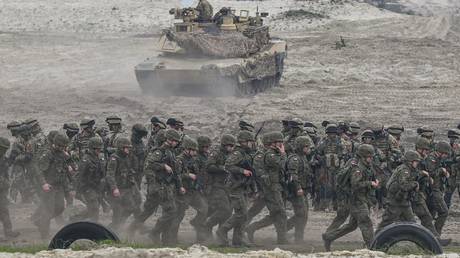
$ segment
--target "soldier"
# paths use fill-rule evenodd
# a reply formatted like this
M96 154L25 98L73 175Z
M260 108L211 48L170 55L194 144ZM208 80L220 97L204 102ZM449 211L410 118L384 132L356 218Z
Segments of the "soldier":
M104 145L100 137L94 137L89 140L89 150L84 156L81 162L79 175L78 179L79 191L86 206L86 210L72 218L71 220L75 221L88 219L94 222L98 222L99 218L99 209L103 196L104 182L103 180L106 175L105 171L106 165L106 161L103 154Z
M282 131L281 131L284 137L286 138L288 136L290 128L289 127L289 120L283 120L281 121L282 125Z
M47 150L41 157L39 161L39 167L40 171L37 175L37 181L40 183L42 191L41 195L41 202L38 211L39 216L33 216L34 223L39 229L41 237L46 239L49 234L50 224L50 220L62 214L65 208L65 193L66 189L72 189L70 180L69 179L69 166L71 159L67 149L69 142L68 136L59 133L54 137L52 149ZM71 196L75 196L75 191L70 191Z
M245 131L254 132L255 130L255 129L254 125L251 124L247 122L241 120L240 122L239 120L239 125L240 131Z
M431 186L431 193L430 197L428 201L428 206L431 212L433 217L435 217L435 227L437 232L441 235L443 227L447 219L448 215L448 209L443 197L445 190L445 185L449 176L448 167L446 163L445 163L450 156L451 150L451 146L445 140L440 142L436 143L435 150L437 150L426 158L426 163L427 169L430 175L433 179L433 183Z
M211 139L207 136L202 135L197 137L198 151L196 159L197 165L198 165L199 173L202 177L202 181L201 183L203 188L202 191L205 196L207 195L209 189L208 188L208 184L209 182L207 173L206 169L206 165L207 161L208 161L210 148L212 143Z
M295 139L300 136L306 135L305 131L303 129L303 122L298 118L293 118L292 120L288 121L288 126L289 130L288 135L284 140L287 154L289 154L294 151L295 147L294 146Z
M363 144L367 144L372 145L373 142L375 138L375 136L374 131L366 129L368 130L364 130L361 135L361 143Z
M351 122L349 125L348 137L352 143L352 156L356 153L358 146L359 148L360 142L359 136L361 128L359 124L355 122Z
M413 194L419 190L418 176L429 177L427 172L418 171L419 162L421 161L421 156L415 151L409 151L405 154L404 163L397 167L388 181L387 186L386 184L388 195L388 204L383 214L382 220L377 228L377 232L384 228L386 226L396 221L409 222L415 222L415 218L410 204Z
M10 183L9 185L9 180L8 169L10 165L10 161L6 157L6 153L10 146L10 143L8 139L0 136L0 221L2 222L4 234L6 238L13 238L17 237L21 234L12 230L12 225L11 221L8 207L9 203L8 198L7 199Z
M347 154L347 151L343 144L342 140L337 133L337 126L334 124L328 124L325 131L327 136L318 144L317 153L321 158L322 164L322 171L319 177L319 185L321 185L320 198L320 206L322 210L327 209L327 208L332 200L334 211L337 207L336 196L336 174L345 161L344 158Z
M305 122L304 125L304 129L307 134L311 139L315 145L316 146L320 141L321 140L317 133L317 126L315 125L311 122Z
M64 131L65 129L66 134L71 141L75 135L76 136L79 132L79 129L78 124L74 123L65 123L63 126Z
M16 138L20 136L19 135L21 130L21 123L17 121L13 121L7 124L7 128L10 132L12 136Z
M147 154L146 146L143 141L143 140L148 134L148 132L144 125L140 124L136 124L132 126L131 142L133 146L132 153L136 158L137 164L135 165L137 169L136 174L136 182L140 191L141 188L141 184L144 173L143 172L144 168L144 164L145 158Z
M185 134L184 133L184 123L181 121L174 118L169 118L166 123L166 124L171 127L169 128L175 130L180 136L180 140L174 151L176 156L182 153L183 149L182 144L182 140Z
M243 231L247 221L247 213L248 209L247 196L248 187L250 186L253 175L252 162L252 158L250 154L253 150L253 146L255 141L253 133L246 131L241 131L238 135L238 140L239 146L229 156L225 163L225 168L230 174L229 181L226 183L229 188L229 197L233 211L232 216L217 230L216 234L219 240L222 245L228 245L227 233L233 228L233 237L232 242L233 246L247 246L248 244L243 241Z
M434 141L434 131L426 126L421 126L423 127L417 128L417 134L421 137L428 139L430 142L431 150L434 151L435 151L435 145L436 143Z
M456 129L448 130L448 136L452 150L452 153L450 159L451 164L452 162L451 174L448 180L448 185L444 199L449 209L451 204L452 197L456 190L460 192L460 169L460 158L459 160L460 152L460 130Z
M135 156L131 154L132 145L129 139L124 137L119 137L116 141L117 151L111 155L108 162L106 180L110 188L112 196L112 206L113 212L112 221L109 226L115 230L118 231L127 218L131 215L137 216L140 212L141 196L136 181L137 169L136 165L138 164Z
M426 163L426 159L429 154L431 149L430 142L428 139L422 137L418 137L415 146L416 152L420 155L422 159L419 163L418 170L421 172L417 178L419 189L414 195L411 201L413 211L417 216L420 220L422 225L433 233L433 235L437 237L439 242L444 246L449 244L451 240L449 239L440 239L439 235L433 224L433 218L428 208L427 203L428 198L431 194L431 186L433 179L429 175L427 171ZM428 176L423 176L426 172Z
M396 148L399 149L399 152L394 152L393 155L391 165L390 163L391 170L395 169L397 167L402 164L402 155L404 155L405 151L405 150L401 143L401 136L404 131L404 127L401 125L392 125L387 128L387 132L391 135L393 136L396 141Z
M116 144L116 140L120 137L125 135L125 133L122 126L122 119L119 117L115 115L106 118L106 122L108 126L109 130L109 134L107 138L106 147L106 153L107 157L110 157L110 155L116 152L117 148Z
M198 22L211 22L213 17L213 8L211 4L206 0L199 0L198 4L195 9L199 12L198 18Z
M225 133L221 138L219 149L214 151L210 154L206 165L208 177L208 195L207 195L209 206L208 217L205 223L209 234L212 234L212 230L214 226L219 225L220 228L223 225L231 215L232 210L230 205L229 192L225 182L228 176L228 172L225 168L225 164L229 155L232 153L236 144L236 140L234 136Z
M392 173L392 169L391 164L400 162L397 157L401 157L401 154L395 138L385 131L383 125L375 125L371 128L374 133L374 137L373 145L376 149L376 155L374 161L374 167L377 171L377 175L380 181L382 186L385 186ZM379 208L383 208L385 203L386 191L386 187L382 187L376 191Z
M155 116L151 118L151 130L147 146L148 150L150 151L162 145L164 141L164 132L166 128L166 126L159 118Z
M194 228L196 232L197 242L203 242L205 239L204 232L205 234L205 222L207 217L208 205L203 194L203 175L200 173L198 165L195 159L198 149L198 145L195 140L187 136L185 136L183 140L183 145L184 151L177 158L176 172L181 178L184 187L186 191L185 195L180 195L176 198L177 206L177 214L171 226L173 243L177 244L177 236L180 224L185 216L185 212L189 206L195 209L197 215L189 222Z
M175 148L179 142L180 136L178 132L169 128L165 133L166 141L158 148L147 156L144 167L144 171L148 186L147 193L147 198L144 204L144 210L138 215L130 226L130 233L133 234L136 230L141 228L143 223L152 215L160 205L162 209L162 215L157 221L154 227L150 233L150 236L155 243L161 240L162 244L167 245L174 241L171 232L170 227L174 221L177 210L176 197L176 191L179 191L179 194L185 194L186 190L182 185L182 181L176 170L176 158L174 152Z
M273 223L277 232L277 244L286 244L287 218L286 212L284 208L284 199L282 195L283 187L285 184L284 170L286 166L286 154L284 148L282 132L272 132L265 135L267 146L265 153L263 155L263 171L263 175L258 175L263 191L264 202L269 210L269 222L267 218L263 219L269 223L265 225L257 221L246 228L249 240L253 241L254 232L263 226L267 226ZM297 188L295 191L298 192Z
M89 141L89 139L95 137L96 135L95 131L94 130L95 121L93 120L87 119L83 119L80 123L80 131L71 141L70 147L72 158L73 156L75 160L81 160L88 149Z
M17 133L17 140L12 145L9 156L12 162L12 183L10 195L15 202L19 192L21 195L21 199L23 203L29 203L32 201L34 194L34 188L33 177L37 172L36 162L37 158L33 155L39 152L35 149L32 140L32 134L30 125L22 123L15 133Z
M311 192L313 177L312 169L308 158L310 154L314 149L314 145L310 138L302 136L297 138L295 143L296 147L295 154L291 155L287 160L287 169L288 187L289 191L288 195L288 199L292 204L294 210L294 214L287 222L287 228L288 232L291 228L295 228L295 242L299 244L303 242L304 238L304 231L307 223L309 206L308 201L308 193Z
M357 164L352 164L350 171L350 176L349 180L351 192L350 199L350 219L348 223L327 235L323 235L323 239L326 251L330 251L331 242L353 231L359 227L365 243L368 249L374 236L372 222L369 215L369 207L371 191L379 187L379 180L375 178L374 172L371 167L372 165L374 154L374 150L373 146L367 144L363 144L358 147L357 156L359 160Z

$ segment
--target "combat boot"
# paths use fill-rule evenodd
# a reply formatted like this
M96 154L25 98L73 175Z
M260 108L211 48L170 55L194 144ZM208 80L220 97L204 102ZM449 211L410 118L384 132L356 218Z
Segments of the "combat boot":
M322 234L323 241L324 245L326 251L329 252L331 251L331 247L332 241L328 239L327 239L325 234Z
M229 246L228 241L227 231L226 231L221 227L220 226L216 232L216 235L220 245L225 246Z

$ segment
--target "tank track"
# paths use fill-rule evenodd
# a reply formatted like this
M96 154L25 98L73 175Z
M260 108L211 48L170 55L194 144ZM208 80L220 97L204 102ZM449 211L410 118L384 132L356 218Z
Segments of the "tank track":
M274 76L266 77L260 80L253 80L249 82L243 83L238 83L235 95L238 96L249 96L254 95L258 93L263 92L274 87L278 87L280 85L281 73L279 73Z

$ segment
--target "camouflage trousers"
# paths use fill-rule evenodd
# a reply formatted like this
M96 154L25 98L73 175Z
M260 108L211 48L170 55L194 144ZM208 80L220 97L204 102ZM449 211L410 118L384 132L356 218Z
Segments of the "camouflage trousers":
M65 208L65 192L63 186L52 185L51 191L44 193L44 192L40 194L41 200L40 204L32 218L35 225L39 228L40 234L42 238L48 238L50 227L50 221L54 218L60 216L63 212Z
M306 193L302 196L294 196L288 199L291 203L294 211L294 215L287 220L287 232L293 228L294 228L295 232L295 239L296 243L301 243L304 239L304 233L305 229L308 219L308 212L309 208L308 197Z
M412 204L412 209L413 211L417 216L420 220L422 225L433 233L434 236L439 237L439 234L435 228L433 222L433 218L429 210L425 199L419 199L421 200L414 201Z
M442 230L444 226L448 216L448 210L447 205L444 200L443 193L442 191L437 190L433 190L433 191L428 201L428 207L435 221L434 225L436 230L440 236L442 234Z
M208 231L212 231L212 228L217 225L222 226L228 219L232 215L232 210L229 197L228 196L228 192L224 186L211 186L210 192L207 197L209 206L208 213L208 217L205 223L206 227L207 227Z
M141 211L140 206L141 200L141 196L139 190L135 184L128 188L123 188L119 189L120 193L120 197L112 197L112 201L111 201L113 213L112 220L112 223L108 226L116 231L119 231L121 227L125 222L128 217L132 215L137 216Z
M379 224L376 231L377 232L394 222L400 221L403 222L416 222L414 215L414 214L410 205L400 205L388 204L384 211L381 222Z
M7 198L8 193L6 189L4 190L0 190L0 220L3 225L3 228L5 236L9 235L12 231L12 224L11 222L9 208L8 209L9 202Z
M71 218L71 220L76 221L89 219L89 220L94 222L98 222L99 218L99 209L101 205L102 196L98 189L82 189L80 192L81 198L83 202L84 202L86 206L86 210L79 214L78 214Z
M229 231L233 229L233 234L232 245L242 245L243 241L243 232L247 222L248 202L247 197L245 192L234 192L229 195L230 203L234 213L231 216L223 225L219 227L218 231L218 235L227 235Z
M369 206L367 204L357 200L350 202L350 218L348 223L343 225L339 228L331 232L323 238L326 240L333 241L343 236L352 232L358 228L361 230L362 236L365 243L367 247L370 247L371 242L373 239L374 234L372 222L370 218L369 210Z
M177 212L175 217L170 228L171 232L172 243L177 243L177 238L180 225L184 218L186 210L191 206L196 211L196 215L189 223L195 228L196 234L197 242L202 242L205 240L206 232L205 224L207 216L208 209L208 205L206 200L201 192L192 190L188 190L185 195L181 195L176 198L177 208Z
M328 227L323 235L324 238L328 239L331 237L331 233L337 231L347 220L350 215L350 206L348 198L340 198L340 196L337 200L337 206L336 215L332 222Z

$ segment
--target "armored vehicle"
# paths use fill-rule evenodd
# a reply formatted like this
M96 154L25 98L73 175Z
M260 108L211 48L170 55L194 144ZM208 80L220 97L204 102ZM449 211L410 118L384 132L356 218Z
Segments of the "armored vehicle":
M135 67L136 78L143 92L156 95L221 96L235 95L239 96L250 95L260 92L272 87L278 86L283 72L284 60L287 54L287 46L285 41L269 37L269 27L263 24L263 19L269 14L256 12L256 16L251 17L248 10L241 10L237 15L235 10L231 8L222 8L213 16L203 17L197 8L170 9L170 14L182 22L175 23L173 28L163 30L162 36L159 40L159 49L160 53L157 57L149 58Z

